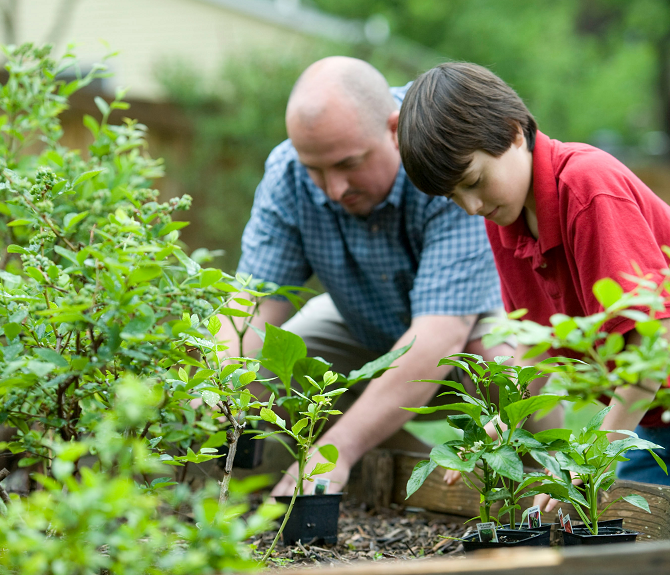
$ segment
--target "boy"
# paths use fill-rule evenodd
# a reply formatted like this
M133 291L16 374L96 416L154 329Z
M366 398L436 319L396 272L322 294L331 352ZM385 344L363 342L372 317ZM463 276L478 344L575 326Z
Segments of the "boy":
M635 286L622 275L633 272L633 261L654 281L662 279L659 270L668 266L660 246L670 245L670 207L651 192L632 172L609 154L587 145L554 141L539 131L532 115L514 90L487 69L470 63L445 63L423 74L409 89L401 110L398 133L401 157L410 180L424 193L449 197L469 214L483 216L501 280L503 298L507 311L528 308L525 318L548 326L550 316L558 312L580 317L602 311L591 290L595 282L605 276L617 280L627 292ZM653 397L659 386L655 385L650 393L637 387L617 388L621 401L615 400L601 428L635 430L639 436L670 447L670 430L660 419L660 410L645 411L629 409L636 401ZM630 461L618 466L619 477L653 483L670 484L669 479L646 451L632 451ZM617 318L602 327L606 331L623 333L628 343L640 341L632 320ZM670 304L658 317L666 328L670 327ZM516 353L517 363L527 350L520 345ZM667 451L660 455L670 463Z

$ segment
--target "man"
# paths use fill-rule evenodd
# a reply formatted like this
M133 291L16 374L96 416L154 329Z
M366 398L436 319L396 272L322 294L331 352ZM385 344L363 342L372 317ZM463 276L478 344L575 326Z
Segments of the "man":
M412 348L396 362L397 367L371 382L341 418L324 435L319 444L335 444L340 454L336 469L327 476L342 489L351 467L364 453L399 431L412 414L399 408L426 405L440 386L412 380L445 378L449 367L436 367L441 357L465 350L482 354L480 335L474 328L478 315L500 307L499 283L481 218L470 219L449 200L424 196L408 181L400 161L396 135L400 103L406 89L391 90L382 75L373 66L353 58L331 57L312 64L299 78L290 97L285 116L289 139L270 153L264 177L257 190L251 217L244 233L239 271L282 285L302 285L314 272L329 293L314 298L283 327L305 338L309 353L334 362L334 370L345 372L417 338ZM283 325L292 313L287 301L264 300L254 325ZM290 494L294 488L295 469L291 469L273 491L273 495ZM256 334L248 330L245 350L261 347ZM234 343L235 339L227 322L218 337ZM488 352L487 356L512 355L507 345ZM323 461L317 453L309 465Z

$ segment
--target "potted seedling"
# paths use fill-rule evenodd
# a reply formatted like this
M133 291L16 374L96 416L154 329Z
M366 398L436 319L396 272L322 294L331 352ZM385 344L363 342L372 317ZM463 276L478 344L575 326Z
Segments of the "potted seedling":
M342 413L333 408L337 400L349 387L360 381L373 379L391 367L392 362L407 351L411 344L388 353L345 376L331 371L331 365L322 359L307 357L307 348L299 336L267 323L260 362L266 369L277 375L279 382L268 380L261 381L272 393L267 405L261 408L259 418L279 428L256 436L256 440L276 435L299 464L293 496L277 497L278 501L286 503L288 507L285 517L271 546L264 556L264 560L269 557L281 535L285 544L316 539L334 543L337 539L337 523L341 493L328 493L322 485L313 495L305 495L303 491L303 481L314 482L315 477L334 470L339 454L334 445L318 445L318 440L329 417ZM309 463L316 451L315 447L327 461L310 467ZM281 436L292 438L296 445L294 450ZM279 406L287 416L286 420L276 413ZM293 379L301 391L291 385Z
M583 428L577 437L572 436L552 458L545 452L531 451L531 455L551 473L544 478L541 485L536 487L530 494L546 493L558 500L572 504L583 522L583 527L572 527L572 532L568 529L561 529L565 545L613 543L628 541L634 541L638 533L610 524L604 526L599 524L599 519L614 503L623 500L650 513L647 501L641 495L635 494L624 495L611 502L603 509L598 508L598 493L607 489L615 482L615 471L614 466L617 461L624 461L626 452L639 449L647 449L667 475L667 467L653 450L664 448L649 441L637 437L635 433L627 431L615 431L629 436L625 438L609 442L608 435L609 431L600 429L606 414L610 411L612 407L606 407L593 417L587 426ZM581 483L573 482L577 478Z
M526 491L529 486L543 480L544 474L537 472L524 472L521 455L532 450L545 452L556 447L561 438L546 432L534 435L523 429L523 424L534 414L551 410L564 398L557 395L530 396L527 388L531 381L543 376L543 372L533 367L514 367L503 364L509 357L496 357L494 362L486 362L480 356L469 354L458 354L441 359L439 365L448 365L460 368L470 377L474 385L475 393L469 393L461 382L430 380L452 389L441 395L453 395L464 401L446 405L405 409L418 413L432 413L443 409L461 413L447 416L448 424L462 432L462 437L436 447L431 451L430 459L417 464L407 484L407 497L411 496L423 483L430 473L438 466L461 472L465 483L480 494L480 514L472 519L484 524L485 535L479 533L463 541L466 551L485 547L505 545L536 545L549 543L549 531L541 533L516 529L516 512L520 510L520 499L528 496ZM499 518L509 513L509 529L498 529ZM492 505L501 500L505 503L497 513L493 513ZM491 538L486 536L491 529L495 533ZM474 474L475 481L468 474Z

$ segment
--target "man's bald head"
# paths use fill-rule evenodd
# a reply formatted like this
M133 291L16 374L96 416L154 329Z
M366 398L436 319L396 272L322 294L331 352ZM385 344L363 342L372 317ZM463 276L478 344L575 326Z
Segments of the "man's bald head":
M374 134L381 133L387 128L388 118L398 107L389 90L389 86L382 74L370 64L358 59L340 56L334 56L317 61L304 71L294 86L288 103L286 115L287 124L296 122L304 126L310 126L323 119L327 114L344 106L354 111L362 128Z

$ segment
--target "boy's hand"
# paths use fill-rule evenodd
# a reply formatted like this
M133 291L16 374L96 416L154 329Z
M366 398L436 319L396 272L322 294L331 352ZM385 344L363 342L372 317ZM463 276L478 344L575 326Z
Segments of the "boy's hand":
M330 479L331 483L329 488L328 493L334 493L341 492L349 479L350 467L343 458L338 461L335 468L331 472L314 476L320 478ZM272 497L285 495L289 496L292 495L296 485L296 478L298 475L298 463L296 462L287 470L284 476L277 484L271 492ZM317 463L326 463L327 461L319 452L314 453L306 467L306 471L312 471ZM307 481L303 481L303 489L305 494L313 494L314 483Z

